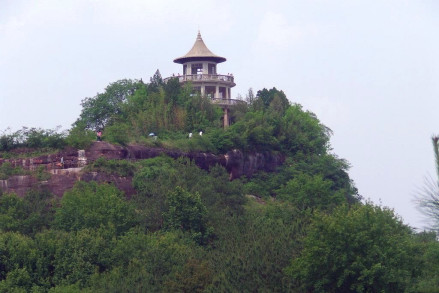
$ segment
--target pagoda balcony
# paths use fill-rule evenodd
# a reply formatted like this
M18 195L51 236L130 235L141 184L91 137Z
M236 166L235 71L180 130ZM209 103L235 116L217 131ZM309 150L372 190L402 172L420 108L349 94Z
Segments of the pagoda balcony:
M231 106L241 104L246 104L246 102L242 100L234 99L226 99L216 98L212 98L211 100L212 104L215 104L220 106L223 107Z
M234 82L234 76L230 75L207 74L206 74L195 74L191 75L186 75L174 76L163 79L165 83L174 78L178 78L179 82L182 83L191 81L192 82L218 82L227 84L232 87L236 85Z

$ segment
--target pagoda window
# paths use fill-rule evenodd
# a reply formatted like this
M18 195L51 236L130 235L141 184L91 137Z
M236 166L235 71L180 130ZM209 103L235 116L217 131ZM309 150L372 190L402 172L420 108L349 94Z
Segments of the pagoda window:
M209 63L208 66L208 74L216 74L216 64Z
M228 90L224 87L219 87L219 97L217 98L222 99L226 99L226 90Z
M208 98L214 98L215 96L216 90L216 86L206 86L205 89L205 93Z
M191 74L202 74L202 72L203 68L202 63L195 63L191 65Z

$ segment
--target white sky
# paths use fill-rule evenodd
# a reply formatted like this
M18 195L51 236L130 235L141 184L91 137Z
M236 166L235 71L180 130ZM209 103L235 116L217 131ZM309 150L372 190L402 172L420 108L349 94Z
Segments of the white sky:
M171 60L184 55L192 46L199 28L207 46L216 54L228 59L218 67L218 73L233 73L237 84L231 94L244 96L250 87L256 90L275 87L284 91L292 102L297 102L317 114L321 121L335 132L332 141L334 152L352 163L350 174L364 197L393 208L410 226L423 227L426 223L413 202L413 197L427 175L435 176L430 136L439 132L439 82L439 2L434 0L355 0L216 1L66 0L0 0L0 131L10 127L15 131L23 126L49 128L62 125L65 130L79 117L81 100L102 91L109 83L125 78L148 80L158 68L164 77L183 70Z

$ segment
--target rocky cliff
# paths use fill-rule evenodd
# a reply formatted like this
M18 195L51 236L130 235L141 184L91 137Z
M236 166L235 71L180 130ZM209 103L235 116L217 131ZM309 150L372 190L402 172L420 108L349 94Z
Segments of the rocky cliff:
M83 167L101 157L109 159L139 160L151 158L164 154L173 158L186 157L192 160L201 168L206 170L217 164L224 166L229 173L231 180L244 176L250 177L258 170L273 171L284 162L285 158L282 154L264 153L244 153L238 150L233 150L221 155L199 152L182 152L182 151L131 145L124 147L110 144L106 142L95 142L86 150L78 150L71 148L67 148L58 153L34 158L18 159L0 159L0 165L8 161L13 166L20 166L27 170L34 171L42 167L50 173L50 179L39 182L34 175L13 176L5 180L0 180L0 191L5 192L14 192L22 196L30 189L34 188L47 189L58 196L62 196L64 192L72 187L77 180L87 181L112 182L129 196L135 192L131 184L132 177L122 177L94 172L83 172Z

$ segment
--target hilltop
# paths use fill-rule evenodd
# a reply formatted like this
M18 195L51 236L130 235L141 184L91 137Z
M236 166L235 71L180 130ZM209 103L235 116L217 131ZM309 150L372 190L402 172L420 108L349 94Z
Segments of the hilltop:
M30 128L0 135L0 146L0 292L229 292L434 292L438 287L439 247L433 232L414 233L392 210L363 201L349 175L349 163L332 152L330 145L331 130L321 123L316 115L289 101L283 92L275 88L249 92L243 101L230 108L230 127L223 128L221 109L207 98L193 92L190 83L182 87L177 80L162 81L158 71L150 81L121 80L110 84L104 92L83 100L81 115L68 132ZM94 141L100 129L103 141Z

